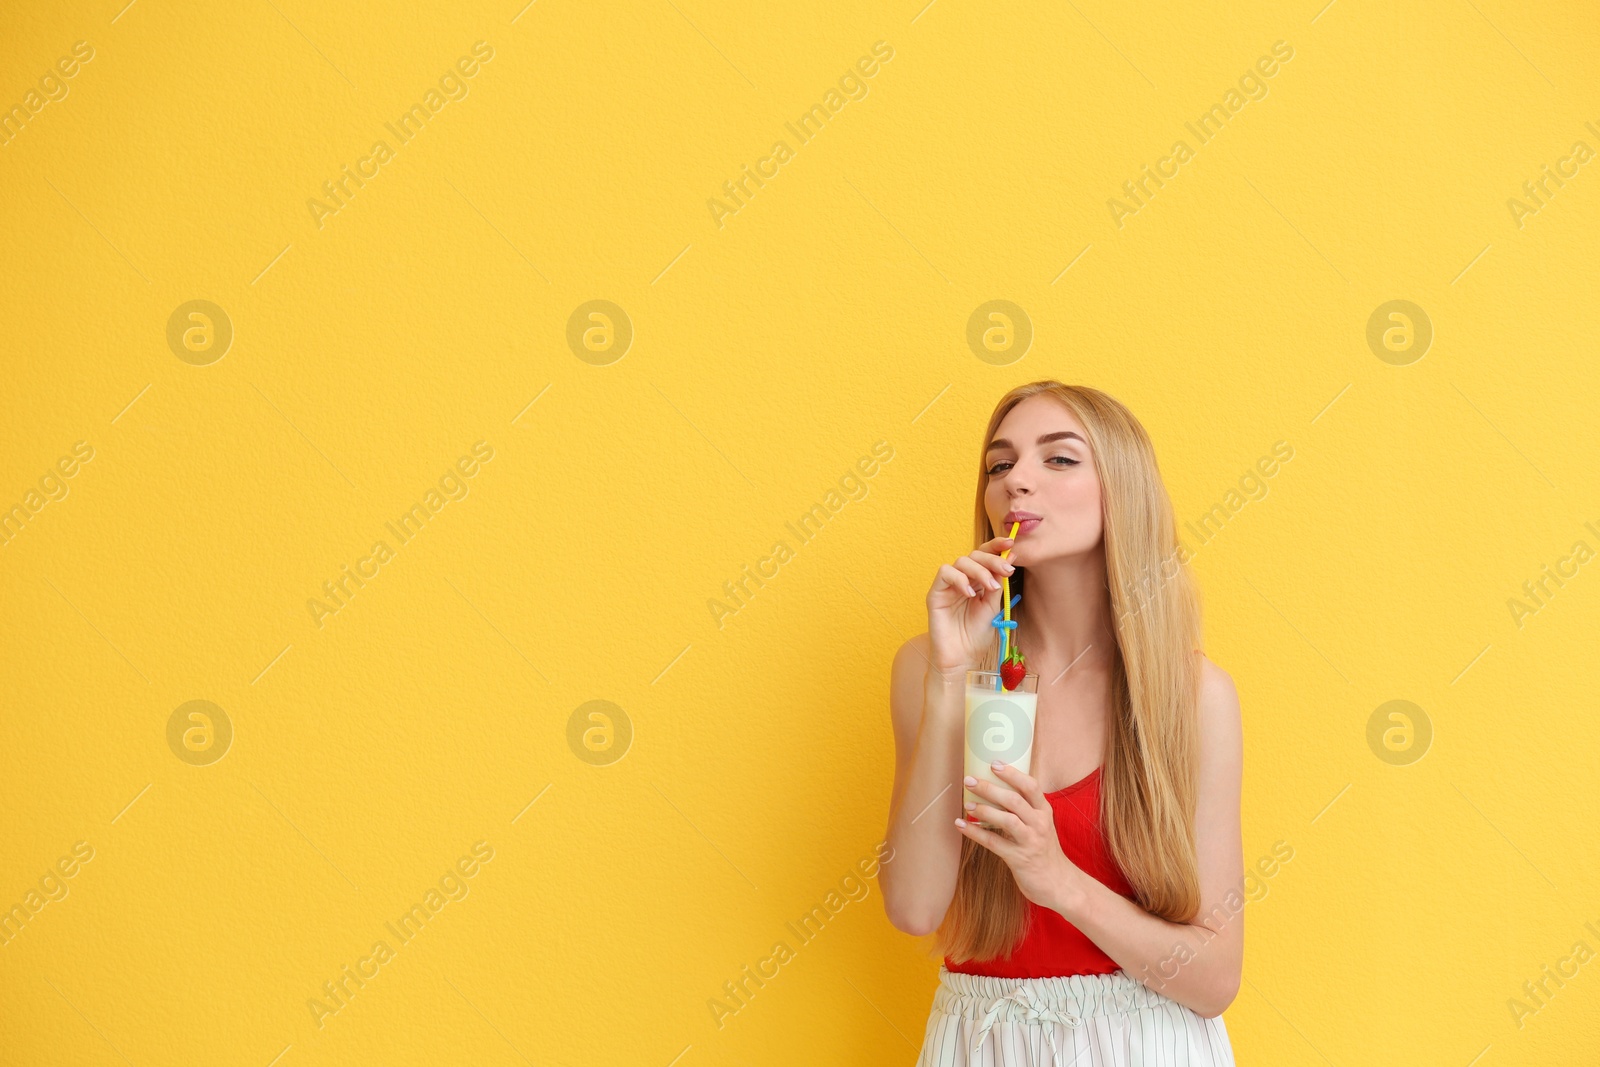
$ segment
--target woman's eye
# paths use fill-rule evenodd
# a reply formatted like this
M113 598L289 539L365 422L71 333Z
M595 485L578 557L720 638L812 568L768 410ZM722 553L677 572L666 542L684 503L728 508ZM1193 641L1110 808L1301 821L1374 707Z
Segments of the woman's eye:
M1068 456L1055 456L1045 460L1047 464L1059 461L1063 467L1067 466L1078 465L1081 461ZM1008 461L1000 461L987 470L988 475L994 476L1013 465Z

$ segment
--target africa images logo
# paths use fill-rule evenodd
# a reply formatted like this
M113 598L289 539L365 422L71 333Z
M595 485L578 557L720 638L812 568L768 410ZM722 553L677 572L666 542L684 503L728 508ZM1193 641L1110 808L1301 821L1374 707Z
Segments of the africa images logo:
M795 139L798 146L803 146L819 135L830 120L836 118L849 102L864 100L871 90L865 79L874 77L896 54L888 41L878 40L872 47L871 55L863 55L837 79L837 88L831 87L826 91L821 102L813 105L792 122L785 122L784 127ZM753 166L741 164L742 175L723 183L722 190L728 199L709 198L706 203L712 221L719 230L725 228L725 217L737 215L766 183L779 175L782 166L795 159L796 151L786 140L778 139L772 145L768 155L757 159Z
M997 697L986 701L973 709L968 721L967 742L969 749L983 761L1013 763L1029 750L1033 737L1032 725L1027 714L1016 701Z
M1199 147L1203 147L1220 134L1231 119L1244 109L1249 102L1266 99L1270 91L1266 81L1276 75L1295 55L1294 48L1283 39L1272 44L1271 55L1262 55L1237 80L1237 88L1228 88L1219 103L1214 103L1193 122L1185 122L1184 126L1194 138L1198 147L1192 147L1183 138L1174 142L1168 154L1156 159L1153 172L1149 164L1143 165L1141 175L1122 184L1126 200L1113 196L1106 201L1112 221L1120 231L1124 226L1126 217L1134 215L1149 204L1166 183L1178 177L1182 166L1195 158Z
M392 123L387 122L383 125L395 137L397 146L409 144L434 117L450 102L464 99L470 91L468 81L496 55L492 46L481 40L474 43L470 55L463 55L437 79L437 88L430 86L423 94L420 103L414 103ZM339 177L323 183L322 192L325 199L307 198L307 209L318 230L323 229L326 217L335 215L355 197L357 191L379 175L382 166L396 158L397 152L386 140L378 139L372 145L367 155L356 159L353 172L350 165L343 165Z

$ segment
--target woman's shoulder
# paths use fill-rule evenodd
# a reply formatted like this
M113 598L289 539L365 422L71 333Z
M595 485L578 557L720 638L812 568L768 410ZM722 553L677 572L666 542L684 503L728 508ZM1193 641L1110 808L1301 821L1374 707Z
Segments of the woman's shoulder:
M891 670L891 683L894 688L920 692L926 669L930 661L931 643L928 632L923 632L903 642L893 658Z
M1212 662L1211 658L1197 648L1195 652L1200 659L1200 688L1204 694L1206 688L1219 688L1228 688L1234 684L1234 676L1222 669Z
M931 645L926 632L904 642L894 656L891 667L890 692L890 709L893 724L899 745L913 745L920 726L923 709L923 688Z
M1202 655L1202 663L1198 703L1198 716L1204 749L1236 756L1242 745L1242 714L1238 692L1230 673Z
M895 657L897 662L903 659L909 659L925 666L931 651L931 641L929 632L925 631L910 638L903 642Z
M1203 652L1195 650L1201 661L1200 690L1201 706L1225 704L1231 699L1236 703L1237 693L1231 674L1205 656Z

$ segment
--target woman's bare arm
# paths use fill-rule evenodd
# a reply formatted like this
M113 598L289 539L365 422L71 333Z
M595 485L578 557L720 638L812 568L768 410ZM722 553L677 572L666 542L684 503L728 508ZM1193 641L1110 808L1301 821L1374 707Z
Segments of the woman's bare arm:
M1002 578L1015 568L998 554L1014 545L1011 538L997 537L938 569L927 596L929 631L906 642L896 653L891 670L890 703L896 750L896 765L886 840L895 863L880 868L879 881L889 919L900 930L920 937L937 929L955 895L961 847L961 836L953 830L954 815L960 810L966 671L993 637L990 623L1000 605Z
M964 714L965 669L947 674L928 662L929 639L924 633L906 642L895 655L892 668L890 701L896 748L896 765L887 836L895 861L880 868L879 882L890 923L904 932L919 936L935 931L942 921L955 893L962 837L952 829L952 820L960 810L961 742Z
M1129 975L1207 1018L1220 1015L1236 996L1242 977L1244 909L1244 868L1241 825L1242 755L1242 723L1237 691L1228 673L1204 660L1200 700L1200 751L1196 825L1197 856L1202 902L1194 923L1173 923L1156 916L1091 877L1079 878L1055 908L1117 963Z

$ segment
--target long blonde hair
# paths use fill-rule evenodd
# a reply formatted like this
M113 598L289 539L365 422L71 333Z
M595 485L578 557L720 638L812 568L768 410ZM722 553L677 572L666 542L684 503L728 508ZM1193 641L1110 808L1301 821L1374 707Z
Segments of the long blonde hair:
M1178 545L1174 512L1149 437L1135 416L1119 401L1096 389L1045 379L1011 389L996 405L981 443L975 513L975 547L997 536L986 513L987 449L1005 415L1025 398L1045 393L1066 406L1084 427L1101 486L1107 591L1117 641L1112 655L1111 712L1101 764L1100 819L1108 848L1145 910L1174 922L1189 922L1199 911L1200 893L1194 835L1198 741L1197 707L1202 637L1200 594ZM1010 956L1025 935L1031 912L1007 865L991 851L963 837L956 893L937 934L937 948L954 962ZM1013 594L1024 591L1011 617L1020 620L1027 610L1025 566L1011 576ZM997 647L988 651L978 668L994 670Z

